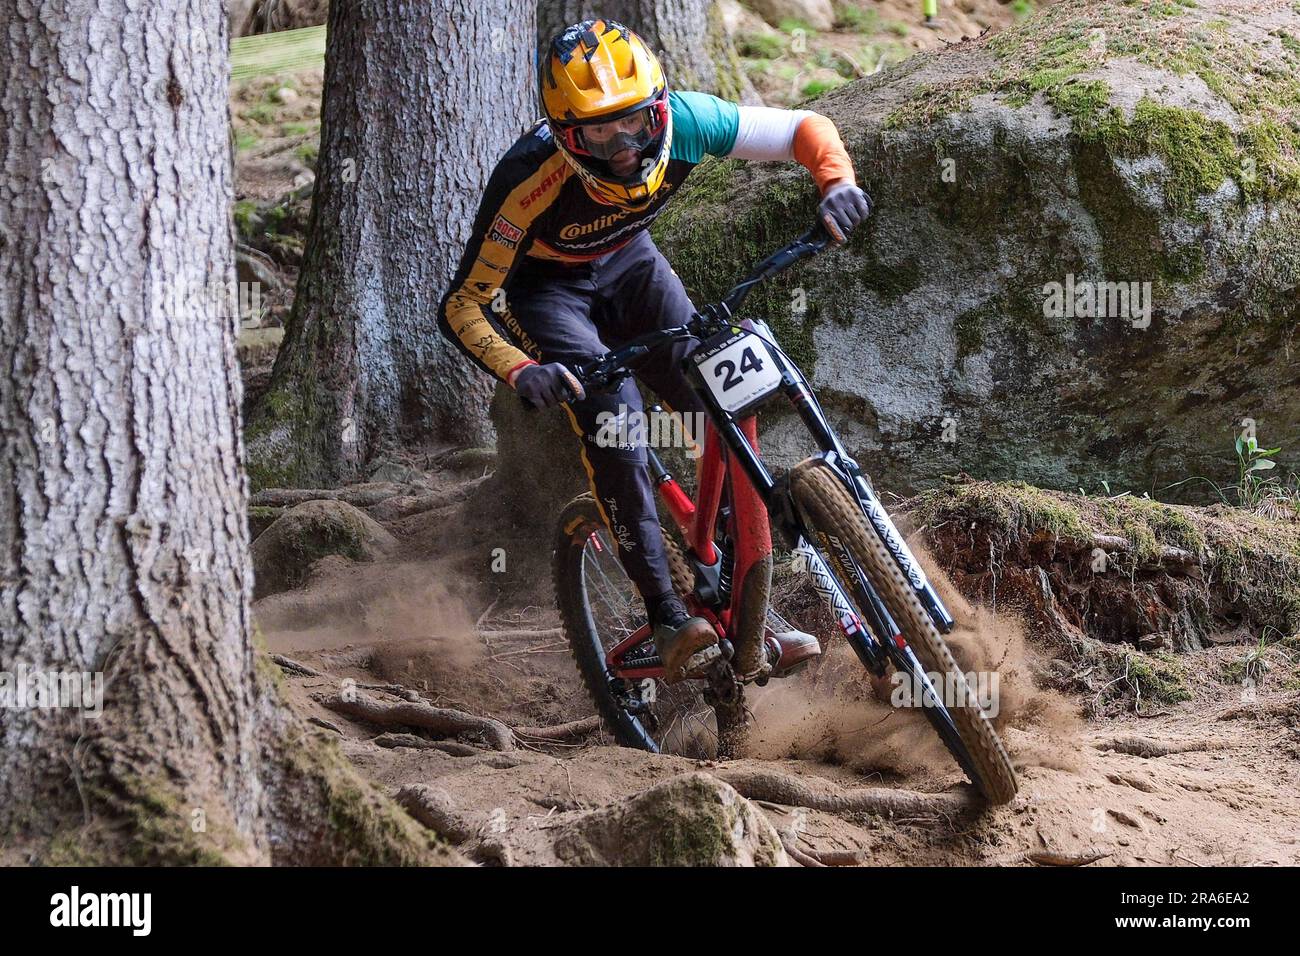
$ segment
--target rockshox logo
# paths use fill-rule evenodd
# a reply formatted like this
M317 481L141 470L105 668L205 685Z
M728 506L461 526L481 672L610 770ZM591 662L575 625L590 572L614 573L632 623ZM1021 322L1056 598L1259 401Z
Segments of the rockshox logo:
M498 215L492 225L489 238L493 241L513 250L523 237L525 231L512 223L503 216Z

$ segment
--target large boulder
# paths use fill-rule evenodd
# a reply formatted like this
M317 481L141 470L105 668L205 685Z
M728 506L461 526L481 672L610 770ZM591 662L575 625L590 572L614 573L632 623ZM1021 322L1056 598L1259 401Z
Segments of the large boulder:
M1001 34L914 57L886 73L839 88L814 104L841 129L861 179L879 204L869 224L845 247L795 268L751 297L749 313L770 319L786 350L803 365L848 444L884 487L906 493L933 486L945 472L1015 480L1059 488L1150 490L1195 501L1214 493L1191 476L1236 479L1233 439L1250 418L1264 446L1282 445L1279 474L1300 467L1300 369L1291 340L1300 316L1300 9L1288 0L1136 6L1114 0L1065 0ZM699 302L716 298L752 264L809 227L816 199L806 173L793 164L751 164L730 160L703 164L656 225L657 240ZM790 464L807 452L792 415L771 411L763 440L776 464Z
M258 535L251 548L255 579L255 596L259 598L298 586L306 580L313 563L327 556L338 555L353 561L369 561L392 552L397 546L397 540L368 514L345 502L336 500L313 500L291 507Z
M676 777L610 806L576 814L546 829L543 840L526 833L502 839L510 849L510 861L516 865L621 866L784 866L789 864L779 834L763 814L730 785L706 773L698 772Z

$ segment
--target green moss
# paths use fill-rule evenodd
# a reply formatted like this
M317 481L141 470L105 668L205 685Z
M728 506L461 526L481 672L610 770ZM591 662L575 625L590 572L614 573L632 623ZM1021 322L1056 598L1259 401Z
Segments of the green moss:
M1193 19L1173 32L1164 25L1167 18L1193 9L1188 3L1160 2L1144 8L1150 16L1136 16L1113 7L1095 7L1077 0L1065 0L1030 22L1016 25L986 42L996 64L982 76L923 86L885 118L886 130L931 122L944 115L966 110L976 94L994 93L1015 108L1041 93L1061 115L1070 117L1083 138L1125 158L1155 153L1170 166L1165 195L1171 211L1191 216L1197 197L1215 191L1227 178L1235 179L1249 200L1300 196L1300 125L1296 121L1300 92L1294 69L1277 68L1245 39L1225 31L1223 21ZM1109 91L1101 80L1082 80L1079 75L1118 55L1178 74L1198 76L1244 119L1239 133L1196 112L1143 99L1131 119L1108 105ZM1289 57L1295 40L1279 30L1279 40Z
M754 172L739 161L708 159L694 170L690 183L676 202L670 204L653 228L654 235L698 306L717 300L754 265L792 238L801 223L807 223L816 202L816 187L804 176L792 176L771 181L761 203L749 204L744 229L736 228L735 216L728 211L735 193ZM807 371L816 359L812 342L813 328L830 306L818 297L802 294L801 270L795 267L758 287L746 302L744 314L768 321L783 348Z
M260 234L263 230L264 223L259 211L258 205L254 200L237 200L232 206L232 213L238 234L246 240Z
M1126 647L1119 649L1120 666L1114 669L1125 677L1126 689L1139 703L1143 700L1152 700L1170 705L1192 700L1192 694L1187 684L1187 672L1183 665L1166 652L1149 655Z
M1088 543L1097 535L1120 536L1131 542L1132 553L1121 560L1149 565L1167 546L1189 552L1200 561L1206 582L1217 591L1215 614L1227 607L1254 630L1293 634L1300 630L1300 522L1272 519L1223 505L1206 508L1168 504L1133 495L1101 499L1036 488L1020 482L963 482L928 491L912 500L911 521L918 526L981 523L1002 551L1023 539L1046 535ZM1207 605L1196 612L1204 616L1212 611Z
M944 488L922 493L916 500L912 514L915 523L932 526L954 520L977 521L990 525L995 533L1011 538L1047 533L1052 536L1088 539L1092 534L1078 509L1069 503L1068 496L1039 489L1022 482L970 482L949 485Z
M273 848L273 852L288 852L295 863L311 865L374 866L419 866L452 862L458 857L439 836L421 826L400 807L359 775L334 741L315 734L299 734L283 742L277 751L282 762L284 798L291 803L276 810L286 825L306 830L309 842L299 846Z
M91 783L83 784L83 792L96 814L104 821L57 832L42 855L43 866L223 866L242 860L248 852L244 839L210 814L205 817L203 830L197 833L193 826L193 807L187 806L169 783L128 775L114 781L113 788Z
M699 779L691 777L684 783L687 792L682 799L660 804L649 827L653 842L650 853L650 864L657 866L688 866L697 867L717 865L731 847L732 812L719 802L716 792Z
M958 80L935 84L925 84L918 88L910 99L894 109L885 117L882 125L887 131L931 123L943 116L966 111L972 98L986 88L985 82L974 78L962 78Z
M315 450L307 445L312 431L307 405L302 396L282 387L266 393L245 426L245 440L247 451L246 468L253 491L269 488L312 486L311 478L315 477Z

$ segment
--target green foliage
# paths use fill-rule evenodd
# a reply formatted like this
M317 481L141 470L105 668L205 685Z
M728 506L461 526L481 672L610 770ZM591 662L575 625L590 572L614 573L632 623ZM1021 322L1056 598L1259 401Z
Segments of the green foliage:
M812 98L843 85L847 81L842 77L838 77L831 79L814 79L805 84L802 88L801 93L804 98Z
M835 24L838 29L861 33L875 33L880 31L881 21L878 13L874 8L857 6L850 3L836 3L835 8Z
M1236 488L1239 501L1242 507L1253 509L1258 507L1263 497L1266 487L1277 482L1276 476L1263 476L1264 472L1272 471L1277 465L1273 458L1281 449L1277 447L1269 449L1261 448L1253 435L1245 437L1239 435L1235 440L1234 447L1238 463L1238 477Z
M788 39L778 34L748 33L740 36L736 43L737 50L742 56L762 58L770 60L780 58L786 51L788 44Z

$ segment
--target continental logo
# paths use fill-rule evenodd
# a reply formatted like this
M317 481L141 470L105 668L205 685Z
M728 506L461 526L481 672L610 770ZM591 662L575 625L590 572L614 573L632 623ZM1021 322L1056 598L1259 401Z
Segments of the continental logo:
M549 189L561 180L567 166L558 167L527 195L520 199L518 204L521 209L526 209L545 194Z
M570 241L602 231L615 225L633 213L633 210L621 210L617 212L607 214L587 223L571 223L561 228L558 234L561 239ZM659 200L672 189L672 184L665 181L657 192L656 199ZM639 211L636 215L645 215L650 212L647 221L657 216L660 209Z
M608 228L628 216L630 211L622 211L603 216L591 222L582 224L576 223L569 224L560 230L560 238L567 240L572 240Z

